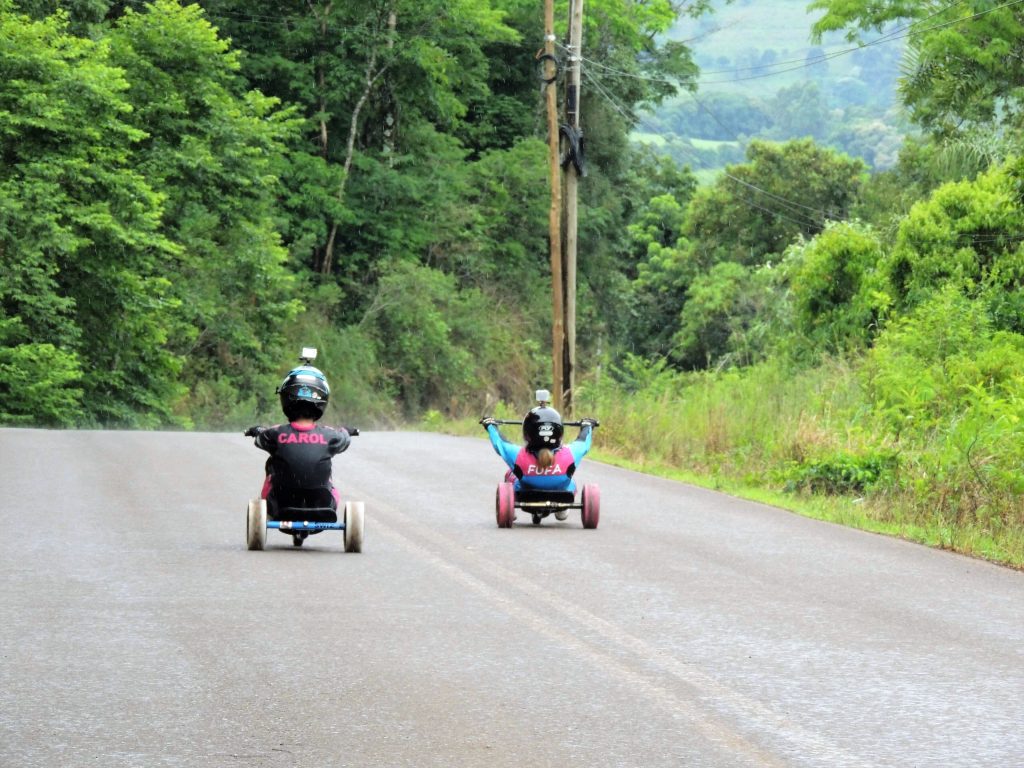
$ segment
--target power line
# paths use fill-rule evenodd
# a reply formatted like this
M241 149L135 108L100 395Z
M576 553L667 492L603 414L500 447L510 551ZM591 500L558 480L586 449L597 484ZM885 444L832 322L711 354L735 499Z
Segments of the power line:
M584 68L581 68L581 75L600 93L611 108L625 119L627 124L642 126L652 133L660 134L660 129L648 123L636 114L629 111L615 99L613 95L603 86L597 77ZM693 153L691 156L695 164L703 170L713 170L713 167L709 165L696 153L696 149L686 145L679 145L681 149Z
M961 4L965 0L957 0L920 20L893 30L872 41L853 47L839 50L810 59L785 61L728 70L714 70L700 73L701 75L746 72L757 69L776 67L792 63L796 66L746 77L736 77L727 79L704 81L697 80L700 85L723 84L761 79L791 72L806 68L877 45L904 39L919 31L924 32L933 31L976 19L999 10L1021 4L1024 0L1013 0L969 16L934 25L917 30L915 27ZM644 75L614 68L582 56L584 62L612 74L637 80L680 86L680 80ZM568 50L565 46L560 44L561 48Z
M769 215L792 223L805 234L820 232L826 221L847 221L846 214L830 209L815 208L773 193L723 170L722 175L751 192L760 193L782 207L782 211L760 203L751 196L745 195L736 198L739 202ZM642 126L653 132L658 132L657 128L647 123L643 119L627 110L608 90L596 75L584 68L580 71L587 80L602 96L611 108L630 123ZM975 245L999 243L1024 242L1024 233L966 233L955 233L954 240ZM721 124L714 112L707 108L694 94L690 94L713 118ZM699 155L693 157L699 167L709 170L714 170L703 163ZM684 144L676 146L691 152L696 152L692 147ZM803 211L819 215L820 219L814 218Z
M808 232L821 229L823 222L803 213L799 209L804 209L820 215L822 219L842 218L831 215L828 212L795 202L769 192L751 183L744 181L724 171L725 176L749 189L763 194L783 204L785 213L757 203L752 198L745 196L738 199L752 207L795 224L803 231ZM630 122L641 125L656 133L654 128L635 115L631 115L608 91L594 75L582 70L589 83L600 93L613 109ZM712 170L699 155L694 155L695 164L706 170ZM696 151L685 145L679 145L683 150Z
M722 175L734 182L781 202L792 211L796 208L804 209L820 215L824 219L831 219L840 220L846 217L840 212L815 208L774 194L751 183L743 180L723 170ZM727 132L731 132L729 127L693 93L689 93L690 97ZM815 221L815 226L820 226L820 222ZM794 211L797 215L800 211ZM810 221L809 217L803 216Z
M836 216L834 211L828 211L821 209L808 206L770 192L752 183L743 180L727 172L723 171L723 176L736 183L742 186L762 194L781 203L785 206L793 211L795 215L800 215L808 219L808 221L813 221L820 226L821 221L814 220L799 211L794 209L802 209L820 215L822 219L842 220L844 216Z
M761 79L787 73L814 66L829 60L873 46L906 38L917 32L927 32L945 28L968 21L972 21L993 12L1024 3L1024 0L1011 0L1011 1L981 12L962 18L942 23L896 36L881 38L854 48L845 49L818 57L807 61L800 65L764 74L718 80L702 81L701 85L723 84Z
M770 192L766 189L723 170L722 175L733 182L763 195L782 207L782 212L757 203L751 198L744 196L737 199L771 215L790 221L804 229L820 229L825 220L842 220L847 217L843 212L830 209L815 208ZM655 128L647 124L640 118L627 112L614 98L595 76L584 70L583 75L609 103L616 112L629 120L645 127L655 133ZM694 155L695 164L706 170L714 170L704 162L700 155ZM717 121L717 116L697 99L697 103ZM683 150L694 152L685 144L680 144ZM815 218L802 211L808 211L812 214L817 214Z
M965 2L965 0L953 0L955 1L945 6L923 18L901 27L897 27L883 34L869 44L874 45L884 42L888 42L889 38L898 39L903 38L895 38L899 33L912 28L929 20ZM701 75L726 74L737 73L782 66L792 64L807 63L805 58L773 62L769 64L757 65L746 67L722 70L712 70L702 71ZM855 52L861 49L861 45L855 48L850 48L848 52Z
M803 219L799 220L791 217L779 211L774 210L756 203L753 199L744 197L740 200L752 207L774 216L788 221L798 226L805 234L810 234L812 230L821 230L821 223L812 221L809 219Z
M840 220L845 218L844 214L831 209L826 210L813 208L773 194L753 184L740 179L723 170L724 176L735 182L758 191L767 196L772 197L789 205L801 208L820 214L823 218ZM728 133L730 129L720 118L697 97L695 93L689 93L691 97L699 107L712 117L715 122Z

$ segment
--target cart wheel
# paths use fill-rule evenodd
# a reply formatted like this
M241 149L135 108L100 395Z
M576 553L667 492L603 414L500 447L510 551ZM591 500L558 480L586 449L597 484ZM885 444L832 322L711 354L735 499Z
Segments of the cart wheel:
M292 534L293 539L292 543L294 547L301 547L303 544L305 538L302 534L298 533Z
M496 517L498 528L511 528L513 523L514 517L515 493L513 484L509 483L502 483L497 486L496 501Z
M582 494L582 510L581 514L583 527L586 529L594 529L598 527L600 512L600 493L599 486L592 484L588 484L583 487Z
M265 499L251 499L248 504L247 521L247 550L263 550L266 542L267 528L267 508Z
M364 502L346 502L344 508L344 543L346 552L361 552L363 536L364 514Z
M532 521L533 525L540 525L541 523L541 516L537 514L532 515Z

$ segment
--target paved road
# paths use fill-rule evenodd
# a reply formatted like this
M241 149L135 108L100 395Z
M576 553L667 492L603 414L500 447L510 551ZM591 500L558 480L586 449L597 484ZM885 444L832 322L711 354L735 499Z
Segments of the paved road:
M1021 766L1024 758L1024 575L965 558L793 516L772 508L590 462L579 476L602 487L602 519L598 531L583 531L579 519L500 531L494 524L493 495L502 466L484 439L409 433L364 433L334 464L342 495L367 502L364 553L343 554L340 534L322 533L297 550L284 535L271 531L268 552L245 551L244 503L261 486L262 458L245 437L222 434L0 430L0 523L0 767L163 766L660 767L822 766Z

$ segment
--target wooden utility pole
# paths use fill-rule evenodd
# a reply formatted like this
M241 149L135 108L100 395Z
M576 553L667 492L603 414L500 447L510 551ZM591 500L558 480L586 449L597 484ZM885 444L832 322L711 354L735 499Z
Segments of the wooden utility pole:
M556 87L557 67L555 56L554 14L554 0L545 0L545 46L545 88L548 136L548 153L550 173L551 201L549 212L549 241L552 283L553 312L552 335L552 384L553 404L556 409L562 409L562 398L565 387L563 369L565 338L564 323L565 319L563 299L564 291L561 240L561 184L559 140L558 108Z
M570 149L571 157L566 169L565 182L565 218L566 222L564 263L565 277L565 337L563 357L564 392L563 407L567 415L572 415L575 369L576 306L578 205L578 180L583 160L580 127L580 101L583 0L571 0L569 23L569 51L568 82L566 96L566 115L569 132L576 138L578 153Z

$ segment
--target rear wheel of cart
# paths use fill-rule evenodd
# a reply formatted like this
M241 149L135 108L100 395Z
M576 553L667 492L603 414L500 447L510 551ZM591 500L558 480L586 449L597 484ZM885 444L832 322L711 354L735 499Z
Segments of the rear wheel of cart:
M267 524L267 508L265 499L251 499L248 504L247 517L247 550L263 550L266 544Z
M583 527L586 529L595 529L598 527L600 512L600 491L598 486L594 484L584 485L582 492L582 509L581 514Z
M510 483L502 483L498 485L496 495L496 520L499 528L511 528L515 517L514 513L515 495L514 486Z
M364 502L346 502L344 508L344 537L345 551L359 553L362 548L364 520Z

